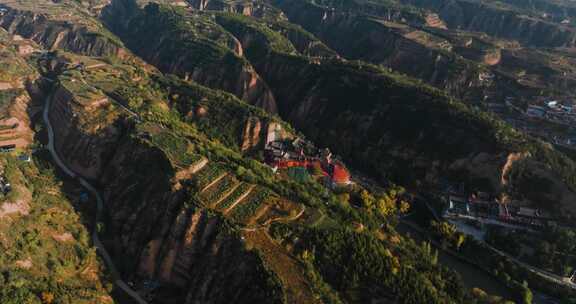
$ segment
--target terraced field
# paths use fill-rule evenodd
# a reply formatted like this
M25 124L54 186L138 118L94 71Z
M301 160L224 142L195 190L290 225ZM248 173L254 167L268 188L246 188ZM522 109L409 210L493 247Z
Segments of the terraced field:
M232 175L228 174L221 178L215 183L203 190L198 196L199 200L206 206L213 207L234 192L234 191L241 183Z
M193 181L197 189L201 191L204 190L218 179L223 178L227 173L225 169L221 166L217 164L209 164L201 170L194 176Z
M305 210L304 206L288 200L280 198L268 189L262 186L240 181L235 175L230 173L222 166L216 163L208 163L197 172L192 175L191 179L197 191L196 198L200 205L220 212L234 223L244 227L248 226L253 228L266 226L275 221L285 220L288 221L294 220L301 216Z
M229 196L218 204L217 203L216 209L223 212L227 212L230 208L237 204L239 200L243 198L249 194L255 186L251 184L245 183L241 183Z
M234 206L228 213L229 218L236 224L245 224L255 215L257 211L271 196L271 192L266 189L258 188L256 190L251 192L252 193L239 203Z
M298 219L304 214L307 209L304 206L285 199L279 198L271 198L266 203L266 208L262 208L258 210L257 215L250 219L249 225L253 225L264 226L269 224L275 221L288 221Z

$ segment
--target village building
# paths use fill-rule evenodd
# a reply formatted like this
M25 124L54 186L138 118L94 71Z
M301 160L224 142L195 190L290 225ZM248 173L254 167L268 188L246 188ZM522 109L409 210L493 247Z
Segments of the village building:
M337 163L332 165L331 176L332 187L339 187L349 185L351 184L350 174L346 168L341 164Z
M554 100L550 101L549 101L546 103L548 107L552 109L556 109L558 106L558 101Z
M0 191L3 195L7 195L12 189L12 186L4 176L0 176Z
M281 169L290 170L301 173L302 169L309 172L321 172L320 177L323 179L326 186L332 188L346 186L352 183L350 174L342 162L332 160L332 154L329 149L316 150L317 155L313 156L306 155L305 150L313 150L313 148L306 142L298 138L292 141L286 140L268 142L265 149L265 161L272 167L274 172L276 172ZM302 176L302 174L292 174L296 176ZM291 170L297 168L297 170Z
M540 214L539 210L526 207L521 207L516 211L516 215L520 216L529 217L539 217L540 215Z
M543 118L546 114L547 113L546 109L540 106L533 105L529 105L526 111L526 115L529 117L538 118Z
M17 158L19 158L17 159L23 162L31 162L31 157L30 155L25 153L20 153L22 154L19 154Z
M458 214L466 214L466 215L470 213L470 205L468 200L464 197L452 195L451 194L448 198L449 207L448 205L447 213Z

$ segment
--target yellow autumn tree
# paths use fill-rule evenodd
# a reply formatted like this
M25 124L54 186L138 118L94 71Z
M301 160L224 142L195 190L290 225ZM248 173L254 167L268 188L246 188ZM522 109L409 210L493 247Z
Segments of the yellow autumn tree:
M43 304L52 304L54 301L54 295L50 292L45 291L41 293L41 299Z
M360 194L360 198L362 202L363 207L367 209L371 209L374 207L376 200L374 196L369 192L366 190L362 190Z
M405 201L401 201L400 204L399 208L399 212L404 214L408 212L410 208L411 207L409 203Z

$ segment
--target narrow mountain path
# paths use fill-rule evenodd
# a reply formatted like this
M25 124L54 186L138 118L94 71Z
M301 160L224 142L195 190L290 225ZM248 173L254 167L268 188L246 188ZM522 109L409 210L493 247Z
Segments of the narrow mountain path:
M56 165L67 175L75 179L89 192L96 198L97 206L97 210L95 218L96 223L100 220L104 206L102 197L98 190L94 187L82 177L73 172L60 158L55 148L55 133L49 117L52 95L47 97L43 112L43 119L48 131L48 149ZM111 257L100 240L96 228L92 232L92 238L95 246L98 250L112 275L115 285L122 290L140 304L147 304L147 302L141 298L139 294L128 286L124 281L122 281L119 273L113 262Z

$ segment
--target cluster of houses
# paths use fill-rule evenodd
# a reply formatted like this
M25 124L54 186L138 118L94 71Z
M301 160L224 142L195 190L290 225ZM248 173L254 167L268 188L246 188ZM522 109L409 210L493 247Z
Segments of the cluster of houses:
M525 111L525 115L530 118L547 120L552 122L571 125L572 123L576 122L576 110L572 104L562 103L558 101L554 100L548 100L541 103L535 104L530 104Z
M447 208L444 213L444 217L463 217L477 219L489 219L493 223L500 223L503 225L513 225L530 228L539 228L545 226L557 225L554 219L545 217L539 209L530 208L519 204L513 204L501 203L496 196L483 192L476 192L466 195L461 192L459 193L447 193Z
M298 138L291 140L287 139L268 142L265 148L265 157L266 163L272 167L274 171L285 169L296 169L317 175L319 174L324 184L332 188L344 186L352 184L351 177L349 172L341 161L333 159L332 154L329 149L324 149L320 150L316 149L309 143Z
M524 117L528 118L523 124L511 124L516 128L537 137L543 138L545 140L558 145L573 149L576 149L576 132L573 131L576 126L576 109L571 103L564 103L554 100L541 100L533 104L529 105L524 113ZM550 128L543 128L537 124L534 124L533 121L547 121L566 126L565 131L560 132Z

